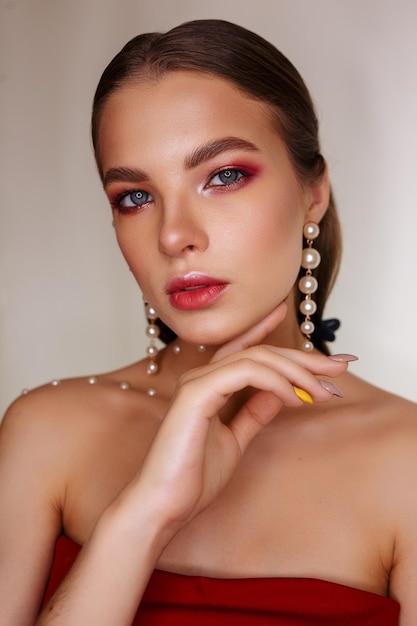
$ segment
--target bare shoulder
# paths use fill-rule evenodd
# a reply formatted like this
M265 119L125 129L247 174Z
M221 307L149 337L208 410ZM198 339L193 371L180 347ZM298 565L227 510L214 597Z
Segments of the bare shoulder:
M411 401L372 385L354 376L348 375L347 380L346 398L351 400L346 403L346 408L342 408L342 414L346 413L348 421L357 437L357 442L360 447L363 443L363 452L379 471L384 478L386 491L395 480L406 480L408 476L404 471L408 465L410 470L413 466L417 471L417 404Z
M417 404L409 400L368 385L369 389L366 395L366 400L363 404L363 418L369 425L369 435L373 445L369 445L369 453L374 459L380 461L377 465L384 480L384 489L390 500L388 504L397 517L410 506L417 504L417 500L414 496L415 490L415 478L417 474Z
M2 431L23 430L40 438L47 435L48 440L56 434L60 437L64 433L79 428L85 431L91 428L119 427L119 422L134 412L137 418L149 412L155 404L149 402L140 376L141 364L137 363L122 369L102 374L59 380L53 380L32 390L27 390L11 404L2 423Z
M381 589L388 580L389 595L401 603L401 626L411 626L417 623L417 532L417 404L411 401L372 385L347 373L338 382L346 395L334 413L335 420L328 452L334 463L335 474L341 494L358 517L358 527L362 534L360 555L371 554L372 560L366 561L367 571L372 571L372 581L381 579ZM332 424L332 414L330 410L324 425Z
M0 543L0 605L7 606L7 617L0 611L0 622L13 624L31 623L29 617L35 614L51 564L56 537L62 531L81 543L88 537L98 517L126 483L137 467L158 426L158 401L153 404L142 387L139 364L109 374L51 382L22 395L8 409L0 428Z
M44 470L49 479L43 484L51 486L51 481L61 486L61 492L70 472L79 467L82 460L113 448L123 439L127 440L132 433L138 434L143 425L148 431L151 423L155 424L159 404L151 402L146 393L139 387L134 385L137 364L124 369L97 376L68 379L60 381L56 380L25 393L12 404L7 411L0 428L0 461L3 465L13 458L13 466L28 467L29 463L38 476Z
M346 397L338 404L334 402L335 412L329 407L325 424L331 431L330 447L335 454L336 464L347 473L355 490L362 498L361 502L373 507L372 519L376 516L384 529L384 536L392 537L392 545L398 542L399 523L402 516L404 520L409 515L415 515L415 524L417 530L417 502L415 480L417 473L417 404L411 401L372 385L350 374L341 376L338 382ZM326 406L324 412L326 418Z
M395 395L369 386L364 389L366 398L364 420L369 422L367 437L368 446L363 452L368 454L368 465L369 473L373 478L372 484L374 493L371 499L376 506L373 516L381 518L385 538L390 536L392 544L389 570L390 596L399 601L401 606L401 626L413 626L417 620L417 597L415 593L417 586L417 488L416 484L417 470L417 404Z
M40 511L44 519L43 528L49 528L49 541L63 529L81 542L85 540L100 513L123 487L137 468L159 426L162 409L159 401L153 402L142 388L139 363L122 370L92 377L84 377L50 382L23 395L10 406L0 427L0 497L10 510L22 512L22 525L29 525L35 510Z
M345 374L342 383L346 401L346 411L360 420L359 422L365 430L367 425L372 428L375 435L379 432L382 437L385 432L391 436L397 434L398 441L417 430L417 404L411 401L373 385L351 374Z

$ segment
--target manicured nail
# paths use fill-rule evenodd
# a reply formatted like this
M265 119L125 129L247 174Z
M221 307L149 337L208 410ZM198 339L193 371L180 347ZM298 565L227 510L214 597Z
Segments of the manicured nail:
M335 396L340 397L338 398L343 398L344 396L343 392L333 383L329 381L325 380L319 380L320 383L323 388L331 393Z
M311 396L306 391L295 386L293 386L294 391L296 395L299 399L305 403L312 404L313 404L313 400Z
M335 361L338 362L350 362L358 360L358 357L354 355L350 354L335 354L329 356L330 359Z

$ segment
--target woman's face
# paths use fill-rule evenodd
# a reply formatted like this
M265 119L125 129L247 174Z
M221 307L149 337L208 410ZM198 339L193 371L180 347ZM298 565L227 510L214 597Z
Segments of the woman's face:
M100 123L99 156L102 166L105 190L112 206L119 245L145 297L156 309L160 318L182 338L195 343L220 344L248 328L272 310L290 292L299 271L302 243L302 226L307 221L319 221L327 205L321 186L303 187L298 181L283 142L272 125L269 107L247 96L225 80L209 75L187 72L167 73L162 79L129 85L112 94L105 106Z

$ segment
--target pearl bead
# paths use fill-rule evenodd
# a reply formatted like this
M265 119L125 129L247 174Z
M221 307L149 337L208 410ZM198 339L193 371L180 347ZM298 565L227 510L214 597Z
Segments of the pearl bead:
M303 232L304 236L308 241L308 239L312 240L318 237L318 236L320 232L320 228L318 224L311 222L310 222L304 225L304 227Z
M302 250L302 255L301 266L305 269L313 269L317 268L320 263L321 259L320 253L316 249L312 248L306 248Z
M88 378L88 383L92 385L96 383L97 383L97 378L93 376Z
M204 352L206 349L205 345L201 344L200 343L197 347L198 351L200 352Z
M158 369L158 365L154 362L150 362L148 365L147 372L148 375L152 375L157 373Z
M314 347L313 343L311 341L307 340L303 343L303 349L306 351L312 351Z
M300 312L304 315L312 315L316 312L317 308L317 306L316 302L310 299L305 299L300 303L299 308Z
M173 352L176 354L179 354L181 351L181 347L179 345L175 345L173 348Z
M130 386L128 382L121 382L120 385L119 385L122 390L127 390L131 387Z
M151 387L152 388L148 388L147 392L147 396L148 395L152 397L155 396L157 392L155 388Z
M145 309L146 317L151 320L156 320L158 316L157 315L156 311L150 304L146 304Z
M147 336L151 338L158 338L160 333L160 331L159 327L153 324L151 324L147 326L146 331Z
M55 379L51 381L51 385L54 386L58 386L60 384L60 380L56 379Z
M156 346L152 344L151 344L147 347L146 351L149 357L154 357L158 354L158 350Z
M300 279L298 285L301 292L305 294L311 294L316 292L318 288L318 282L316 278L312 276L306 275Z
M310 335L314 332L315 328L315 327L314 323L309 320L304 320L300 325L300 329L302 333L306 335Z

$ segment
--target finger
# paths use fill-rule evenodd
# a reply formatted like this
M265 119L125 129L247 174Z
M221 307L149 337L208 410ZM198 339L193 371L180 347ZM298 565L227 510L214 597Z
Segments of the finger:
M287 313L287 305L284 300L270 313L247 331L223 345L214 355L211 362L215 362L230 354L260 343L271 331L283 321Z
M332 377L336 377L345 372L348 367L349 363L344 361L337 361L333 360L326 355L319 353L303 352L305 351L285 348L281 348L273 346L267 346L270 351L293 362L302 367L308 369L313 375L324 375Z
M239 358L226 362L222 361L221 366L213 365L210 370L200 368L183 377L181 386L176 391L176 405L179 409L180 415L187 415L186 406L192 401L194 408L194 413L200 413L210 418L214 414L222 407L227 399L235 393L249 387L262 391L272 391L286 406L302 406L302 401L296 396L293 385L286 376L269 364L254 360L244 355ZM315 377L309 378L298 375L295 382L300 387L308 385L308 391L318 399L321 390L320 400L324 401L329 399L329 393L324 391Z
M262 428L271 422L278 414L284 404L280 398L273 393L268 391L260 391L250 398L238 412L229 425L229 427L233 434L240 449L242 455L250 443Z
M262 345L260 346L253 346L241 352L230 354L219 361L191 371L186 374L187 379L196 379L207 376L209 372L216 370L222 371L224 367L238 363L242 359L246 359L250 362L270 368L288 381L292 385L308 393L316 403L329 400L333 394L328 387L322 385L318 379L317 375L336 376L343 372L345 368L344 364L334 362L323 355L314 355L302 353L295 350L283 350L272 346Z

